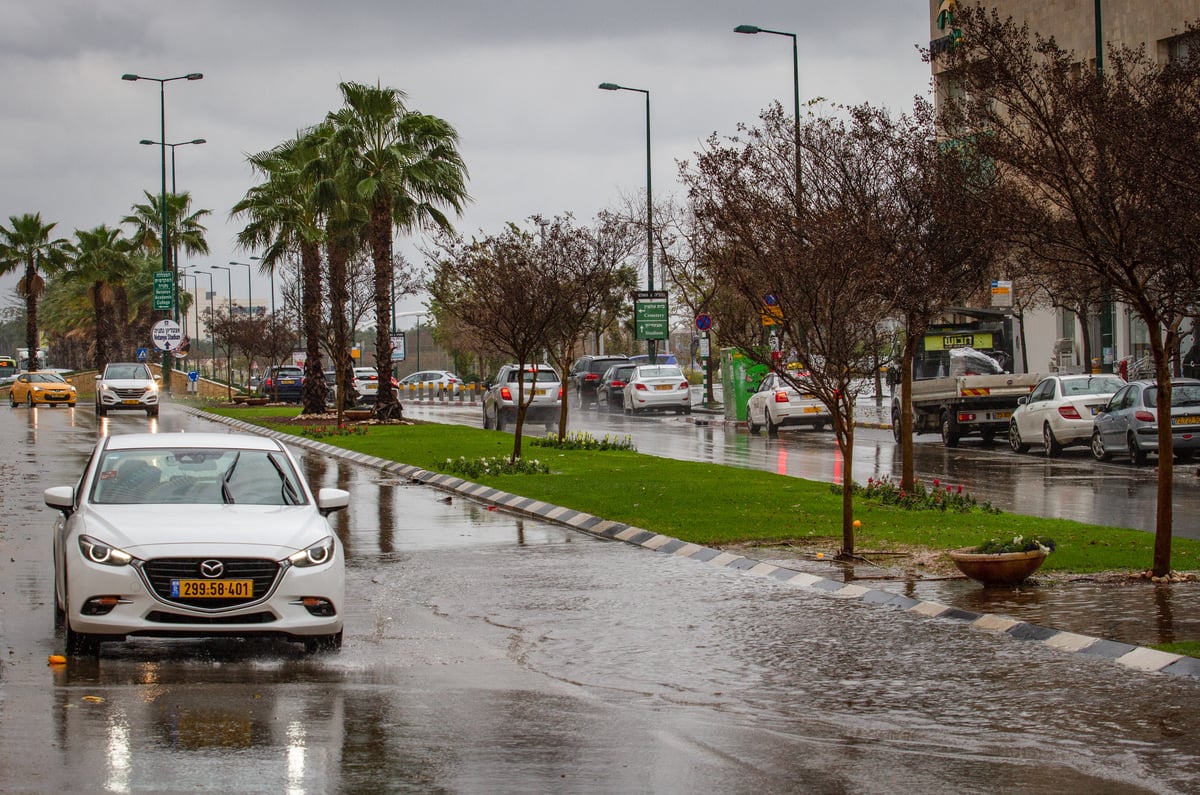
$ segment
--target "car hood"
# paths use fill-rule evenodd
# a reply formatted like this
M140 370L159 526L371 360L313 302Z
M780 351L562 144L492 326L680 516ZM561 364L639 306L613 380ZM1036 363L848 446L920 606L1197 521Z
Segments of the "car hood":
M157 382L149 381L145 379L114 379L106 378L101 380L101 383L110 388L116 388L123 389L145 387L155 387Z
M201 554L235 554L281 559L331 534L328 522L311 506L199 505L90 505L80 512L81 522L72 529L86 533L142 559L169 556Z

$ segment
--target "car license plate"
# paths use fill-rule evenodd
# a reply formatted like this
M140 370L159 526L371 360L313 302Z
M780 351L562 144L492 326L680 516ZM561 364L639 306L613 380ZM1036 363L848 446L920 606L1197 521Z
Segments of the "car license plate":
M543 396L549 393L546 389L534 389L534 396Z
M376 391L378 384L373 382L365 384L366 391Z
M125 405L138 405L140 402L136 399L126 399L121 402Z
M248 599L253 597L254 592L253 580L215 580L171 579L171 598L237 598Z
M1012 415L1012 411L998 411L994 413L994 419L1009 419Z
M668 391L674 388L674 384L657 384L654 388L659 391Z
M1174 424L1200 424L1200 415L1187 415L1174 418Z
M821 407L813 406L808 406L803 409L804 413L821 413L822 410Z

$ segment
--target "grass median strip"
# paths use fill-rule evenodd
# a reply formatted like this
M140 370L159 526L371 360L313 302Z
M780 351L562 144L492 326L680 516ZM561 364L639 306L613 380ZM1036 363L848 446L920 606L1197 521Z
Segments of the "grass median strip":
M674 460L623 450L563 450L525 445L525 457L549 465L550 474L483 475L472 480L491 487L703 545L792 543L836 549L841 546L841 499L829 485L757 470ZM1151 566L1154 536L1149 532L1007 513L961 513L896 508L860 498L855 501L855 518L862 522L855 535L858 550L944 551L979 544L983 539L1018 535L1052 537L1059 545L1042 570L1081 574L1104 571L1142 571ZM371 425L366 433L331 434L321 438L324 443L438 472L449 458L489 458L511 454L512 434L444 424ZM205 410L300 436L306 426L297 424L299 409L260 407ZM1175 537L1171 548L1174 570L1200 569L1200 541Z

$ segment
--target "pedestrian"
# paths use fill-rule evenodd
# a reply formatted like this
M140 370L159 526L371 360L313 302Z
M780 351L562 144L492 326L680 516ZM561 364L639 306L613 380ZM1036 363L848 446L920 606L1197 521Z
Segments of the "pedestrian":
M1128 361L1126 358L1122 358L1118 364L1118 373L1122 380L1128 381Z

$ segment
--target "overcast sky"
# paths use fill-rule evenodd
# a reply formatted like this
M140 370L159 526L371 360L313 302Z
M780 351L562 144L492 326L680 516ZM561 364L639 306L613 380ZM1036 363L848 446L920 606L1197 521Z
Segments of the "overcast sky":
M916 47L929 41L928 3L890 0L747 0L719 4L702 0L443 0L419 3L412 0L153 0L0 0L0 219L39 211L63 238L104 223L114 227L135 203L160 190L160 149L137 141L159 138L159 84L121 81L124 72L163 78L201 71L204 80L166 84L166 141L207 140L207 145L176 147L176 185L212 214L207 225L211 256L181 263L186 269L247 260L251 252L236 250L229 209L253 182L245 154L271 148L340 105L339 81L377 82L406 91L410 108L444 117L459 130L472 202L455 226L465 234L496 231L504 222L571 211L581 221L645 188L645 114L642 94L598 91L600 81L650 90L654 197L679 194L676 160L689 159L711 133L730 134L775 100L792 109L792 41L783 36L733 34L735 25L747 24L799 34L801 101L819 97L841 104L868 102L901 112L911 108L913 96L928 94L929 72ZM233 296L245 300L247 269L234 268ZM0 277L0 305L11 305L15 276ZM254 272L255 304L266 302L268 278ZM417 259L413 242L401 241L397 251ZM217 293L228 292L218 276Z

